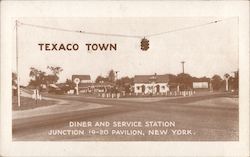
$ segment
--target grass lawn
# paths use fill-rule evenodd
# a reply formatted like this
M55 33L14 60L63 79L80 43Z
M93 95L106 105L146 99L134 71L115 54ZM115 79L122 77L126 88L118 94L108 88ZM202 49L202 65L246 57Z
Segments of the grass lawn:
M18 107L17 101L17 97L15 96L13 96L12 99L12 109L13 111L22 110L32 109L34 108L46 106L55 105L56 103L56 101L50 100L38 100L36 105L36 101L33 99L25 97L21 97L21 107Z

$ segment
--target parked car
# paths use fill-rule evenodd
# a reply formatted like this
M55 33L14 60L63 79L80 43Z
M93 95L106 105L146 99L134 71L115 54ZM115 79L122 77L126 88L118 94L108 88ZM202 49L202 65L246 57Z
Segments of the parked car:
M61 94L59 95L64 94L64 90L63 90L57 86L53 84L50 84L48 88L48 93L55 94Z

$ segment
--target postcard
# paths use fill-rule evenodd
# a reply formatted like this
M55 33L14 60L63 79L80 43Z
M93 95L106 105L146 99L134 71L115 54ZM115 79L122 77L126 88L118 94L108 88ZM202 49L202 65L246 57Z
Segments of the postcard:
M160 8L157 13L146 16L137 15L131 16L129 11L133 10L132 2L96 2L84 6L85 2L70 3L66 2L57 7L58 13L54 10L44 11L55 7L56 2L44 2L45 6L39 6L40 11L34 11L34 15L26 16L33 13L27 2L7 2L2 5L5 11L3 28L10 34L1 34L7 40L3 47L2 59L9 60L1 65L2 70L8 65L7 70L1 72L1 87L3 92L8 86L8 95L2 94L4 101L2 111L9 114L1 114L1 119L8 119L9 124L3 128L8 132L1 142L2 149L6 156L16 154L41 155L39 149L45 145L49 151L42 155L90 155L94 156L105 155L158 155L162 156L171 155L177 156L181 155L173 150L164 152L164 146L175 147L180 144L191 155L187 148L198 145L204 149L193 153L207 156L220 155L225 156L238 154L247 155L249 142L246 138L249 134L249 94L249 89L244 85L249 85L249 67L243 67L249 64L249 55L246 50L250 47L243 40L249 40L249 35L244 37L243 33L248 31L247 24L243 22L247 15L242 15L247 8L241 5L245 3L237 3L234 13L227 11L234 3L223 4L216 2L211 2L209 7L215 5L226 10L227 16L222 13L212 14L208 11L203 15L197 14L200 10L191 15L166 15L160 6L166 2L154 3ZM67 16L63 14L64 8L79 9L77 3L83 4L79 7L91 10L96 3L96 14L83 11L76 17L74 12ZM148 150L160 145L161 152L155 151L140 153L148 143ZM106 5L109 3L115 7L119 4L119 9L101 10L101 4ZM14 14L10 14L9 10L18 7L14 4L24 4ZM118 151L123 144L130 145L131 152L123 150ZM154 2L147 1L142 3L146 8L157 9L149 4ZM216 153L210 153L204 150L211 144ZM35 150L20 150L26 145L31 145ZM95 152L89 148L97 146L104 148ZM9 143L13 146L8 149L3 144ZM112 148L115 144L118 149L112 153ZM135 6L142 9L138 1ZM225 148L214 148L222 144ZM181 5L188 4L192 4L184 1ZM42 2L33 2L35 6ZM242 150L238 150L239 146L244 146ZM78 151L82 145L85 149ZM117 13L122 16L111 16ZM231 150L226 150L227 145ZM200 1L200 7L204 7ZM1 125L7 122L3 120ZM103 16L97 13L104 13Z

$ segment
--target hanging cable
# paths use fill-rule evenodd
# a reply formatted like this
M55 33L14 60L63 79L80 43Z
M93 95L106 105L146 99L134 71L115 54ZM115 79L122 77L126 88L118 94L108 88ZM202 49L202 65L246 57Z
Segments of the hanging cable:
M219 21L215 21L203 24L192 26L185 27L177 29L164 32L152 34L145 36L146 37L158 36L163 35L169 33L181 31L189 29L192 29L204 26L213 24L219 22L223 21L221 20L217 20Z
M74 30L61 28L46 26L31 24L26 23L18 22L20 25L24 25L32 27L40 28L44 29L48 29L52 30L68 32L79 33L92 35L107 36L123 37L128 38L138 38L140 39L144 37L149 37L158 36L170 33L181 31L185 30L192 29L205 26L208 25L214 24L220 22L230 19L232 19L230 18L226 18L228 19L217 20L210 22L209 22L202 24L189 26L172 30L167 31L153 34L146 35L144 36L134 35L116 34L105 33L91 32L84 31L78 30ZM231 18L235 18L236 17L234 17Z
M18 22L22 25L26 25L27 26L39 28L46 29L54 30L59 31L69 32L78 33L93 35L106 36L113 36L120 37L135 38L142 38L143 36L130 35L118 34L111 34L103 33L89 32L78 30L73 30L61 28L51 27L47 26L37 25L24 23Z
M164 32L152 34L145 36L146 37L158 36L174 32L183 31L183 30L192 29L205 26L213 24L227 20L234 18L236 17L232 17L230 18L219 20L217 20L210 22L202 24L190 26L185 27L172 30L171 30Z

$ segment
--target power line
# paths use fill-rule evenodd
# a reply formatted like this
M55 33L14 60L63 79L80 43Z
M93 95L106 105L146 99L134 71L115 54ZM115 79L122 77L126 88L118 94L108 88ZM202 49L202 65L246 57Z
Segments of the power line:
M101 33L93 32L89 32L78 30L73 30L61 28L53 27L38 25L31 24L18 22L22 25L26 25L27 26L39 28L46 29L54 30L59 31L70 32L77 33L88 34L92 35L107 36L125 37L132 38L142 38L143 36L130 35L118 34L113 34Z
M197 25L194 25L181 28L176 29L163 32L159 33L151 34L144 37L147 37L158 36L163 35L169 33L181 31L189 29L192 29L205 26L218 23L219 22L220 22L224 21L229 20L237 17L232 17L230 18L223 19L219 20L216 20L209 22Z
M214 24L223 21L221 20L215 20L217 21L213 21L211 22L198 25L190 26L177 29L164 32L152 34L145 36L148 37L156 36L163 35L169 33L181 31L189 29L192 29L208 25Z
M118 34L102 33L96 32L92 32L77 30L67 29L55 27L46 26L40 25L31 24L19 22L17 22L21 25L23 25L31 27L46 29L54 30L59 31L69 32L85 34L93 35L106 36L124 37L127 38L138 38L140 39L144 37L149 37L158 36L170 33L181 31L185 30L192 29L209 25L213 24L234 18L236 17L232 17L232 18L223 19L219 20L215 20L211 22L204 23L202 24L189 26L172 30L167 31L153 34L146 35L144 36L134 35Z

